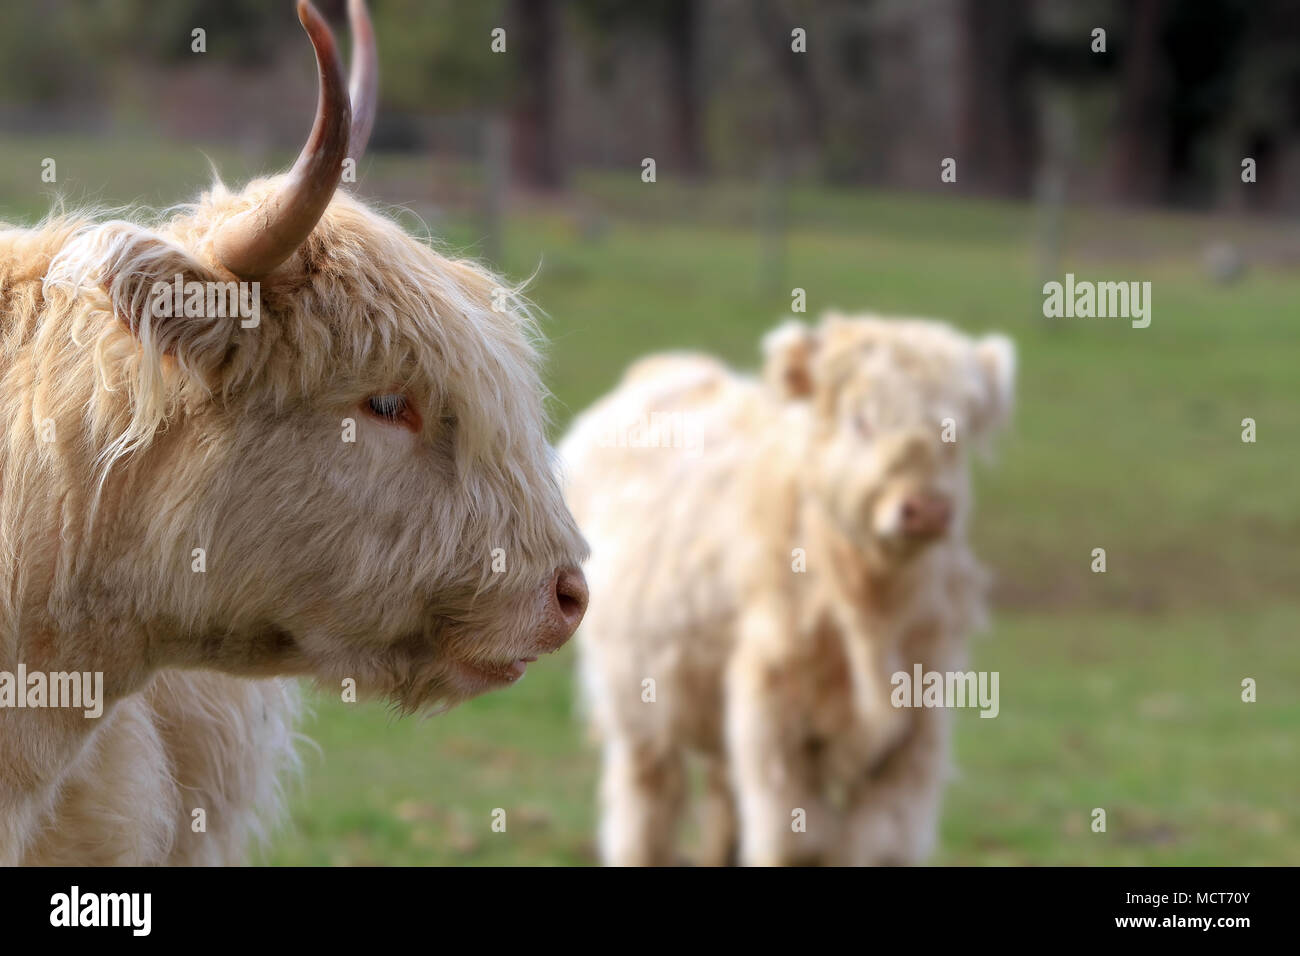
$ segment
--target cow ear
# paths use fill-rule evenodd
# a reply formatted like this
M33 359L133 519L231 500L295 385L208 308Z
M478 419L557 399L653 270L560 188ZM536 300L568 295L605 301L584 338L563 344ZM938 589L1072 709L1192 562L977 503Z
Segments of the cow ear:
M978 340L975 347L975 355L980 375L982 399L978 403L976 418L979 430L989 432L1001 427L1010 416L1014 401L1016 370L1016 348L1012 339L1000 334L989 334Z
M812 369L816 343L816 333L805 324L794 319L789 319L765 335L762 341L762 350L764 357L763 378L778 395L788 399L808 398L813 393L813 378Z
M114 315L148 350L174 358L183 369L205 378L227 357L242 305L251 298L256 309L257 296L247 297L236 283L223 281L186 251L151 231L126 222L107 222L89 237L91 261L83 274L107 296Z

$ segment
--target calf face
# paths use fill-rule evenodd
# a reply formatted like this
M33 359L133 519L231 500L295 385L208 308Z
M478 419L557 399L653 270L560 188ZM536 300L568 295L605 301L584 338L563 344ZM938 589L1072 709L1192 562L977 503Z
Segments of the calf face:
M208 666L239 674L303 673L391 695L405 707L448 704L519 678L528 661L563 644L585 612L584 543L561 497L547 440L534 330L525 304L493 276L472 263L446 258L363 204L334 192L344 160L359 155L372 106L360 102L349 138L349 104L332 35L309 4L298 10L317 51L323 90L312 137L292 172L230 192L219 185L181 213L147 227L123 221L70 226L43 279L43 316L9 365L31 369L32 393L6 396L30 422L52 421L50 447L10 440L10 470L32 486L5 488L10 501L44 501L50 507L5 515L9 539L28 542L35 561L43 537L76 526L78 560L50 559L51 598L32 597L59 610L52 629L78 633L102 619L145 636L151 665ZM256 324L159 304L159 289L235 282L260 305ZM362 4L353 0L354 27L364 56L369 27ZM374 80L362 63L354 73L353 96L373 94Z
M818 497L837 524L878 566L906 563L931 544L963 530L969 505L967 450L982 443L1009 412L1014 378L1014 346L1001 335L973 340L942 324L915 320L845 319L832 315L814 329L792 321L776 329L766 338L764 378L786 401L807 403L812 422L805 473L809 492Z

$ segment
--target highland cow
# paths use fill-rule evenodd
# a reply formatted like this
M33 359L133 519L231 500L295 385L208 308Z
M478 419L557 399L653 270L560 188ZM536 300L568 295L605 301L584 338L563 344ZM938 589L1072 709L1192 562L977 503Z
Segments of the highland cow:
M389 697L403 710L445 707L519 679L529 661L564 644L585 611L584 542L564 505L547 440L534 330L524 305L478 265L443 257L364 204L336 191L346 159L359 158L372 123L376 82L374 39L362 1L349 4L355 44L350 94L330 28L305 0L297 10L316 51L321 91L311 136L291 172L231 192L218 184L194 204L149 226L73 215L0 232L0 671L102 673L106 708L98 720L70 708L0 708L0 863L236 862L276 805L281 771L291 761L296 675ZM175 283L245 283L258 299L256 323L159 307L155 291Z
M903 670L951 671L961 666L966 635L981 621L984 577L964 542L969 504L967 452L1003 422L1011 403L1015 350L998 335L974 341L937 322L829 317L815 330L793 321L768 335L762 380L742 378L711 358L685 354L651 357L632 367L616 390L580 417L563 443L568 501L593 548L587 570L596 596L578 638L581 678L593 728L603 747L601 850L606 863L648 865L674 862L676 826L686 798L688 758L702 757L704 780L701 856L704 862L871 864L922 861L933 844L946 760L949 715L943 710L898 708L891 699L891 675ZM695 448L620 440L630 427L676 416L690 421Z

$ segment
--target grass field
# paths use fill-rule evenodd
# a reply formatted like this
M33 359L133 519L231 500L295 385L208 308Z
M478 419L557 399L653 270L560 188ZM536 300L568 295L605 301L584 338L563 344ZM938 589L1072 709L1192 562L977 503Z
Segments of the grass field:
M982 721L973 710L957 713L957 775L948 792L938 864L1244 864L1300 862L1294 807L1300 654L1286 638L1296 628L1296 609L1279 605L1259 610L1143 615L1104 611L1080 613L1000 612L994 632L977 643L973 666L1001 671L1001 716ZM565 864L593 862L592 831L596 763L574 718L570 650L533 666L521 685L428 721L395 721L382 705L349 706L321 696L306 729L321 749L306 753L306 770L290 826L266 857L284 864ZM1245 674L1260 675L1261 699L1255 706L1239 703L1237 681ZM1091 833L1089 812L1100 805L1108 812L1108 833ZM490 829L494 809L506 809L506 833Z
M1001 672L1001 715L996 721L957 714L957 776L949 787L938 862L969 864L1300 864L1300 601L1300 455L1300 260L1294 225L1068 209L1062 256L1050 275L1153 282L1153 322L1142 331L1119 319L1044 320L1032 208L967 199L796 188L789 198L789 230L779 270L765 255L754 228L762 198L741 183L706 190L601 174L575 184L583 217L553 203L532 203L513 214L505 238L505 270L515 278L539 271L530 294L545 312L558 426L612 385L624 364L651 349L697 347L752 365L758 337L788 310L790 287L806 288L810 314L830 307L943 317L973 331L1001 329L1018 340L1021 368L1017 415L995 461L977 474L976 547L998 578L993 628L975 644L974 666ZM595 760L576 721L570 650L533 666L523 684L432 720L395 720L383 705L350 705L316 695L302 780L294 789L291 821L262 858L280 864L559 864L592 862ZM30 220L48 208L37 177L43 155L60 159L60 189L74 200L169 202L189 198L206 177L206 161L193 150L120 151L80 142L0 144L0 218ZM444 170L431 188L426 162L381 158L370 166L362 191L412 208L454 249L482 249L483 232L459 201L473 184L472 170ZM1226 236L1256 264L1239 284L1212 285L1199 264L1204 243ZM213 153L232 183L251 160ZM1093 807L1108 810L1108 833L1090 832ZM1091 551L1106 548L1108 573L1090 573ZM1258 703L1239 700L1244 677L1258 680ZM1257 420L1258 442L1240 441L1245 417ZM491 830L495 808L507 811L506 833Z

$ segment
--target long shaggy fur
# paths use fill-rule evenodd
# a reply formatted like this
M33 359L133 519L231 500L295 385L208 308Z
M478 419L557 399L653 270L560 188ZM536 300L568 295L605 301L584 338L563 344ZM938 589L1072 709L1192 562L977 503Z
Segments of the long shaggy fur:
M289 758L295 694L273 676L311 675L336 692L344 678L407 709L449 706L485 689L506 663L533 653L543 600L557 568L578 564L586 548L563 503L547 438L534 327L523 300L480 266L441 255L365 205L339 193L303 247L261 285L260 325L243 329L238 319L154 318L146 304L156 282L231 280L211 251L224 223L264 201L278 185L272 177L234 193L221 187L150 225L66 215L32 229L0 228L0 670L102 671L111 706L99 722L65 711L0 710L0 862L213 862L234 859L274 802L278 772ZM407 394L423 418L417 434L365 414L367 396ZM198 806L208 810L207 836L191 835L189 815ZM202 549L207 570L195 572L196 549Z
M703 861L761 864L913 862L924 858L933 842L946 761L947 713L939 710L900 710L890 706L890 675L920 662L926 670L955 670L962 665L965 638L982 620L983 574L966 547L967 454L1006 417L1011 401L1014 350L1001 336L975 341L937 322L828 317L816 330L791 322L768 335L762 378L743 377L698 354L654 356L633 365L618 388L581 416L562 445L569 501L592 545L592 603L578 638L582 683L594 730L603 748L601 851L608 864L673 863L676 825L687 795L687 757L702 757L705 786L701 824ZM944 495L956 512L946 537L922 547L899 535L900 502L919 491ZM942 443L943 420L954 418L959 441ZM694 436L676 447L658 440L670 433ZM792 826L802 810L806 830Z

